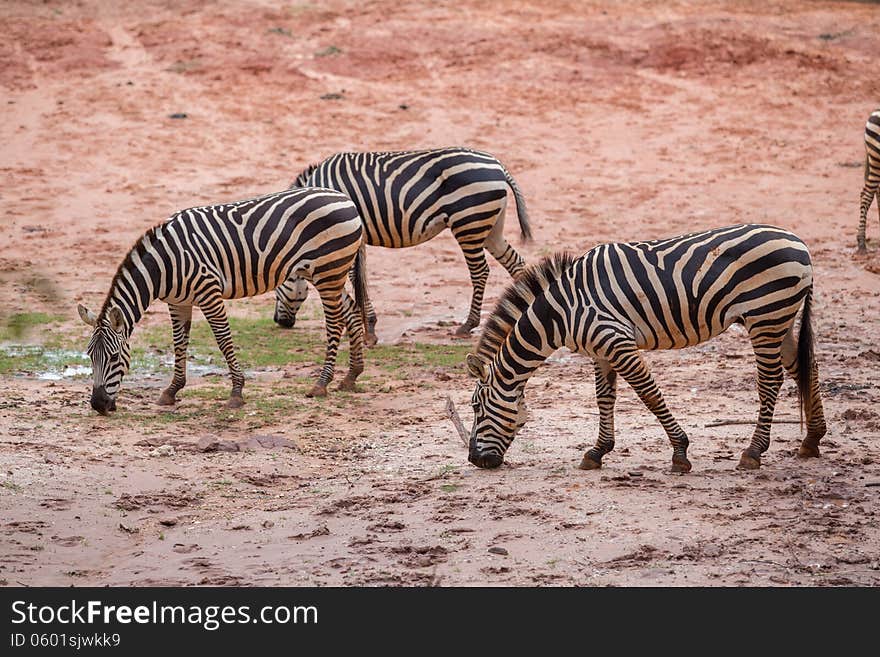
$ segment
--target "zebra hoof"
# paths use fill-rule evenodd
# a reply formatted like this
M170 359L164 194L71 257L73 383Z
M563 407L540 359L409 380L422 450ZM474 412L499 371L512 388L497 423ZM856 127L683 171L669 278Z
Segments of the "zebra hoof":
M691 472L692 466L688 459L684 458L680 458L676 459L674 458L672 463L671 470L672 473L686 473Z
M820 457L820 452L817 444L810 444L804 441L797 452L797 456L803 458Z
M176 399L175 394L171 393L166 389L161 394L158 400L157 399L157 404L161 406L174 406L177 400Z
M356 379L346 377L340 384L338 388L339 391L350 392L356 392Z
M454 331L453 335L454 337L465 338L470 337L471 331L475 327L468 324L465 324L460 326Z
M743 452L740 460L737 469L742 470L752 470L757 469L761 466L760 457L756 457L747 452Z
M226 409L237 409L242 407L245 403L242 396L240 395L232 395L229 399L226 404Z
M854 254L854 257L859 258L867 256L867 250L866 245L860 244L857 248Z
M601 462L592 459L585 455L582 460L578 467L583 470L593 470L601 468Z
M320 384L315 384L310 391L306 393L306 396L310 398L319 397L327 397L327 387Z

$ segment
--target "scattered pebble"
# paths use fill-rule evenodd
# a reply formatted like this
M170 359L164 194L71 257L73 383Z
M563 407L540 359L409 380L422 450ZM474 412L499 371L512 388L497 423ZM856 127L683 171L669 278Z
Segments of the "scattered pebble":
M169 517L167 518L163 518L159 519L159 523L164 526L168 526L169 527L174 526L178 523L178 519Z
M494 546L489 548L488 547L488 552L494 554L505 556L509 554L507 549L502 547Z
M121 522L119 524L119 529L127 533L131 534L138 533L139 529L135 527L129 526Z
M175 449L172 445L166 444L149 451L149 456L156 457L173 456L175 453Z

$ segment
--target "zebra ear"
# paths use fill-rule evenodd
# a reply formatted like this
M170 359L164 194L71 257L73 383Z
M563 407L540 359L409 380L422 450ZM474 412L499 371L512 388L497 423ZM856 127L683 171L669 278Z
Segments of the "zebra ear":
M121 333L124 327L124 321L122 313L119 308L115 306L109 309L107 316L111 327L116 333Z
M475 354L468 354L466 358L466 362L470 375L484 383L488 380L488 367L487 363Z
M83 322L91 326L96 327L97 319L93 312L92 312L79 303L77 308L79 315Z

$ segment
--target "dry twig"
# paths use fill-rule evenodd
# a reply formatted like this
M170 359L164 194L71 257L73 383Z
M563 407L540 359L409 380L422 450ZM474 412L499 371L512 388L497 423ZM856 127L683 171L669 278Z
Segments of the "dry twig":
M706 424L705 427L714 427L732 425L751 425L756 424L754 420L721 419ZM772 424L799 424L801 420L791 419L774 419Z
M446 399L446 404L445 408L447 416L451 419L465 447L469 447L469 441L468 434L455 408L451 397L447 396Z

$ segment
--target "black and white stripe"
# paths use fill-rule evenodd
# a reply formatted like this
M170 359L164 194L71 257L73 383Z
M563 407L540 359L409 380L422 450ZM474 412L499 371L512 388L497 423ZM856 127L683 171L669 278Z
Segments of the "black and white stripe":
M115 409L115 399L130 364L129 340L134 327L153 300L167 301L171 317L175 357L174 377L170 386L161 395L159 404L172 405L186 380L186 358L193 306L199 306L208 321L229 368L233 386L228 407L241 406L244 376L237 362L223 300L263 294L294 275L313 284L322 299L326 323L327 349L323 370L309 395L324 395L332 377L343 324L348 328L352 354L350 369L341 387L350 390L363 368L363 314L365 289L360 251L363 229L356 208L345 195L333 190L312 188L290 190L238 202L183 210L141 236L118 268L103 306L97 315L79 305L81 319L95 328L88 347L93 369L92 407L102 413ZM353 267L357 275L356 301L360 314L344 289L347 274Z
M878 194L878 187L880 187L880 109L873 112L868 118L865 129L865 141L866 155L864 173L864 184L860 198L860 217L857 236L857 244L858 252L862 254L866 253L866 232L867 214L873 200ZM878 211L880 211L880 200L878 200Z
M768 445L775 402L786 370L798 383L800 404L806 417L807 433L798 453L802 456L819 456L818 444L826 429L818 383L810 318L813 281L810 254L801 239L783 229L763 225L737 225L665 240L600 245L578 258L557 255L526 271L505 293L484 329L476 354L468 355L468 369L478 380L472 401L475 414L469 460L480 467L498 467L524 418L524 388L531 374L551 353L562 346L593 358L600 418L598 442L583 457L581 468L599 468L602 457L614 447L614 407L617 376L627 381L662 424L673 447L673 471L686 472L692 468L686 454L689 439L670 412L639 350L681 348L709 340L735 323L742 324L749 335L757 361L760 411L750 446L742 453L740 468L757 468ZM801 328L796 338L794 327L796 313L802 308Z
M466 334L479 324L483 295L489 271L484 251L486 250L514 277L524 269L524 260L505 239L503 233L508 187L513 192L521 231L524 239L530 239L531 235L524 199L512 176L493 155L464 148L448 148L435 150L377 153L338 153L308 168L297 177L294 186L318 186L336 189L348 195L356 205L364 223L366 244L391 248L411 247L426 242L448 228L459 243L469 269L473 292L468 317L457 333ZM302 302L304 289L291 279L277 291L275 320L282 326L292 326L298 309ZM368 342L375 342L376 315L368 299Z

